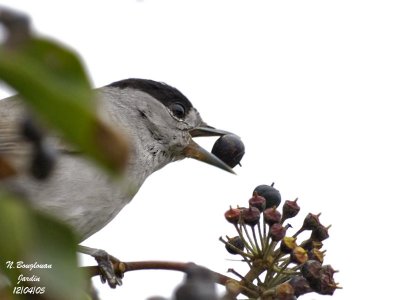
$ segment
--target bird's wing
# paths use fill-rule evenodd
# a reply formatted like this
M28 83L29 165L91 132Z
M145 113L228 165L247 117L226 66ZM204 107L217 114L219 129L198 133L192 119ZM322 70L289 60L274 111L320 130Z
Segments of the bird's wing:
M22 134L22 121L29 116L29 112L25 105L16 95L2 100L0 100L0 161L7 163L18 172L25 169L25 170L30 161L32 150L32 143L28 141ZM45 132L46 140L56 151L65 153L76 154L79 152L65 142L60 136L53 132ZM1 168L1 162L0 163L0 170Z

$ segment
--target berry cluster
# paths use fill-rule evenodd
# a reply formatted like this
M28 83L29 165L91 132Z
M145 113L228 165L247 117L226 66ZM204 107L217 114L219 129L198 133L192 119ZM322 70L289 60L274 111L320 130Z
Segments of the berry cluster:
M291 300L310 292L315 292L326 295L332 295L338 287L333 278L335 272L330 265L323 265L325 251L321 251L323 241L329 237L328 231L329 227L322 225L319 220L319 215L309 213L305 218L300 229L292 235L288 235L287 231L292 226L286 221L296 216L301 211L296 199L292 201L288 200L283 205L281 212L277 209L281 202L281 196L278 190L272 186L260 185L254 190L253 195L249 200L248 208L238 207L229 209L225 214L226 220L234 226L238 236L219 238L225 245L227 251L234 255L240 255L250 268L249 272L243 276L232 269L228 270L241 278L227 284L227 289L233 299L241 293L253 298L269 300ZM310 237L299 243L298 236L305 231L311 231Z

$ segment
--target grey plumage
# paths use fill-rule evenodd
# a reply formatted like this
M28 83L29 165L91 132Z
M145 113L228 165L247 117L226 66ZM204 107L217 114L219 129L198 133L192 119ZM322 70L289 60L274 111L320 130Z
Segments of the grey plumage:
M71 225L82 241L108 224L134 196L147 177L170 162L188 157L192 157L215 165L229 171L231 170L213 156L206 153L193 142L190 132L207 126L202 120L199 114L186 97L177 90L167 85L148 80L130 79L112 84L95 90L99 113L104 120L109 123L126 136L130 149L130 158L123 177L123 185L130 188L122 188L121 182L115 182L89 161L81 156L53 132L49 132L47 141L58 153L57 166L47 181L37 181L26 171L32 147L20 134L20 122L26 114L26 107L17 95L0 101L0 155L12 163L18 171L18 175L0 183L5 188L22 192L38 209L51 213ZM219 132L209 127L211 131Z

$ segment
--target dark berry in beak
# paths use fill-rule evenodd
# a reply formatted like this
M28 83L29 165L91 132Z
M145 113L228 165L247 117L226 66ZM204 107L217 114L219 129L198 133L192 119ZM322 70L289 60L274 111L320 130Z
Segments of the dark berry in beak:
M222 136L215 142L211 152L213 154L228 165L229 167L233 168L239 164L245 152L245 148L243 143L239 137L233 134L228 134Z

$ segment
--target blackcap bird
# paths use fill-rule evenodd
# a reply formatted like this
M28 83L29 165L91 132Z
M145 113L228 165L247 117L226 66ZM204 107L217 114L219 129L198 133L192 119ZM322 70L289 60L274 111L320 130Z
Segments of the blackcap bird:
M38 209L50 213L69 224L81 242L97 232L110 222L135 195L147 177L169 163L188 157L196 159L233 173L229 166L194 142L192 137L223 135L228 133L207 125L188 99L176 89L166 84L150 80L138 79L126 79L95 90L99 113L106 120L127 137L130 155L123 178L130 188L121 188L121 184L114 181L97 167L64 142L56 135L49 134L47 141L58 154L56 166L47 180L37 180L23 167L30 156L32 147L21 134L20 125L26 115L26 107L18 96L13 96L0 101L0 156L17 169L16 175L0 181L0 186L6 189L18 191ZM81 246L80 251L93 255L98 261L103 270L104 277L113 288L121 282L115 275L108 262L110 257L104 251Z

